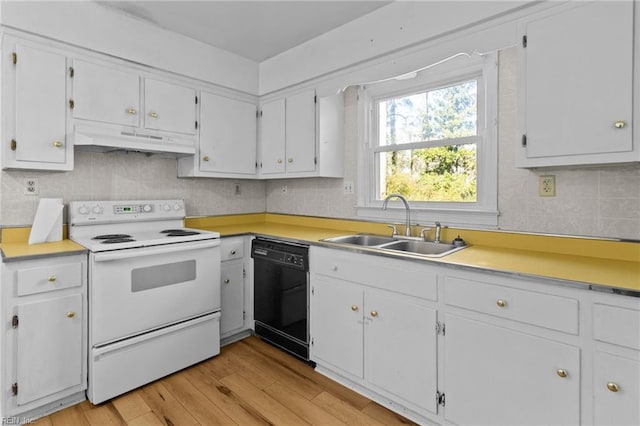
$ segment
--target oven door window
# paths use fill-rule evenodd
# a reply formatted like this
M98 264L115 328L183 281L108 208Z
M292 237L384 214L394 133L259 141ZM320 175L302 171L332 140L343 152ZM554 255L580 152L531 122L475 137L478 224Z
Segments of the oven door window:
M144 291L161 287L188 282L196 279L196 260L187 260L189 261L176 262L167 264L150 266L142 268L136 268L131 271L131 292L137 292Z

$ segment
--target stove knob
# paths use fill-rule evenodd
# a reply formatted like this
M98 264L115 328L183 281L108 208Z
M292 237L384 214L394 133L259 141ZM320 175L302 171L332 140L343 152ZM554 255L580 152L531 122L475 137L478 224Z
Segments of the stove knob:
M163 206L163 210L168 212L169 211L171 210L171 206L168 204L164 204Z
M103 212L103 208L101 206L97 205L90 210L95 214L101 214Z
M178 203L177 202L174 206L174 210L178 211L182 209L182 205Z
M82 215L85 215L89 213L89 208L85 205L83 205L78 208L78 213Z
M149 204L144 204L142 208L143 212L151 212L152 208L153 207Z

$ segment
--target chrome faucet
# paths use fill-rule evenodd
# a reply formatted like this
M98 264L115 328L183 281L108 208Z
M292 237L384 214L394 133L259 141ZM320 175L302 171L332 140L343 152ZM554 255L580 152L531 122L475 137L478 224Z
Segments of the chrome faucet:
M441 226L440 222L436 221L435 224L435 233L434 242L436 243L440 243Z
M386 211L389 200L393 198L397 198L401 200L404 204L406 212L406 228L405 235L410 238L411 234L410 211L409 204L405 197L400 194L394 193L387 196L384 200L382 209Z

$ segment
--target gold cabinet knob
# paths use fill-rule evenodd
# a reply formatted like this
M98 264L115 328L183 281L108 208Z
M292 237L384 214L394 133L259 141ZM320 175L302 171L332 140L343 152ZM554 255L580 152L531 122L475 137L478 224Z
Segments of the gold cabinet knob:
M562 369L558 369L556 372L558 376L562 378L566 378L568 376L568 372L566 370Z
M624 128L626 126L626 122L622 120L619 120L615 122L614 125L615 128L620 129Z
M68 313L66 314L68 318L74 318L75 316L75 312L72 311L68 311L70 312L66 312Z
M506 305L506 301L502 299L498 299L496 302L496 305L501 308L504 308Z
M56 281L56 277L55 275L51 275L50 277L49 275L48 281L50 282L54 282Z
M293 158L288 158L288 163L292 163L293 162Z
M282 164L283 160L282 159L278 159L277 162L278 164Z
M158 114L155 112L151 112L150 115L153 118L158 118Z
M375 318L376 317L378 316L378 312L376 310L372 310L370 313L371 316Z
M63 145L64 144L60 141L53 141L52 145L57 148L61 148Z
M351 306L351 310L355 312L356 311L358 311L358 306L354 304L354 305Z
M229 280L228 278L224 280L225 285L226 284L229 284L230 282L230 278Z
M203 159L204 162L209 162L210 160L209 156L204 156Z
M129 108L127 111L128 114L133 115L137 114L137 112L135 108Z
M611 391L612 392L617 392L621 389L619 387L616 383L612 382L608 382L607 385L607 389Z

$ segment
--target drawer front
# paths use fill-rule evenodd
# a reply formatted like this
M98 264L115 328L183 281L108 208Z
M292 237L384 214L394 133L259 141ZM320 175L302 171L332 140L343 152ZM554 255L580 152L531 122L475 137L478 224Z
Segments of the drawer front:
M221 244L221 261L236 259L244 257L244 242L241 240L233 240L227 241L224 239L222 239Z
M64 263L46 266L41 266L30 268L24 268L16 270L17 292L17 296L23 296L74 287L78 287L82 285L82 274L83 272L82 263L76 262L72 263Z
M444 285L444 298L447 305L459 307L503 318L530 324L571 334L577 335L579 328L579 305L577 300L569 298L516 289L470 280L451 277L446 277Z
M310 252L310 268L311 272L342 280L360 283L369 286L417 297L428 300L437 301L437 273L435 269L417 262L392 259L372 254L361 254L340 250L312 246Z
M629 309L603 304L593 304L593 337L597 340L630 348L640 350L640 310Z

